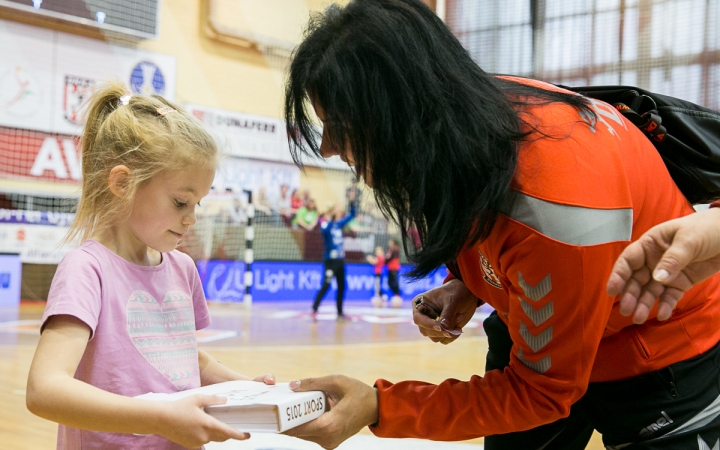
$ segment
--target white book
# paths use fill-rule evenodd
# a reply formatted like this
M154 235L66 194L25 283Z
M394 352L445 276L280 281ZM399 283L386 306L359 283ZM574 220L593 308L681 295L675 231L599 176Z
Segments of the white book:
M228 398L225 404L205 407L206 413L243 432L257 432L280 433L312 420L323 414L326 406L326 397L322 391L293 392L287 383L271 385L253 381L230 381L169 394L159 393L150 393L138 396L136 398L154 401L175 401L197 394L217 396Z

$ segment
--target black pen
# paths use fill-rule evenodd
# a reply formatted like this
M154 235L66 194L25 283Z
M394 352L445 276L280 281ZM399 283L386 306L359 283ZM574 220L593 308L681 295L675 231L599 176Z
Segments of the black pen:
M463 332L460 330L451 330L444 327L440 320L440 312L436 308L429 304L424 302L424 297L420 296L412 302L416 310L422 314L436 321L441 330L453 336L459 336Z

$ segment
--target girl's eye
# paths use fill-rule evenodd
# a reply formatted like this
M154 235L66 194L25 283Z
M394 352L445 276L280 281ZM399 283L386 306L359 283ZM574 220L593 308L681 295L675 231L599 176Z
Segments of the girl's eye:
M181 202L177 200L175 200L175 205L180 208L182 208L186 206L188 204L185 202Z

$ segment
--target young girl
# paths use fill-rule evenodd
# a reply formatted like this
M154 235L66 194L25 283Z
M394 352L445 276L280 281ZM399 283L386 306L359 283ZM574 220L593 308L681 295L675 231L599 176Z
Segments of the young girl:
M208 442L247 438L246 434L236 430L204 413L203 407L225 403L225 399L198 395L173 403L143 401L131 397L150 392L174 392L229 380L250 379L221 365L197 347L196 330L208 327L210 320L199 277L191 258L175 250L183 236L195 222L195 205L210 191L219 154L212 138L189 114L159 96L130 96L121 84L112 84L97 91L90 103L88 120L82 140L83 190L76 217L66 239L82 238L83 244L65 256L54 277L42 323L40 340L30 371L27 389L27 406L32 413L59 423L58 449L100 448L105 449L151 448L160 449L198 448ZM255 379L273 385L272 374Z
M387 296L382 293L382 273L385 263L385 256L382 247L378 246L375 249L375 255L367 255L366 258L367 262L373 265L375 280L375 294L371 300L372 305L377 308L381 308L386 306Z

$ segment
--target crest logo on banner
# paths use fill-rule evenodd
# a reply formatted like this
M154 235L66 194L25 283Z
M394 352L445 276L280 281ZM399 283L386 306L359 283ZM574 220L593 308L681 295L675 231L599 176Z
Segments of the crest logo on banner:
M165 80L162 72L157 65L149 61L142 61L133 68L130 77L130 85L133 93L137 94L150 95L154 94L163 95L165 88Z
M0 73L0 111L5 111L10 115L16 117L30 117L34 115L40 107L41 101L41 85L34 75L29 71L21 66L18 66L13 69Z
M66 75L64 84L63 107L64 118L70 122L77 125L83 125L82 108L87 97L92 93L92 89L95 83L95 80L73 76Z

